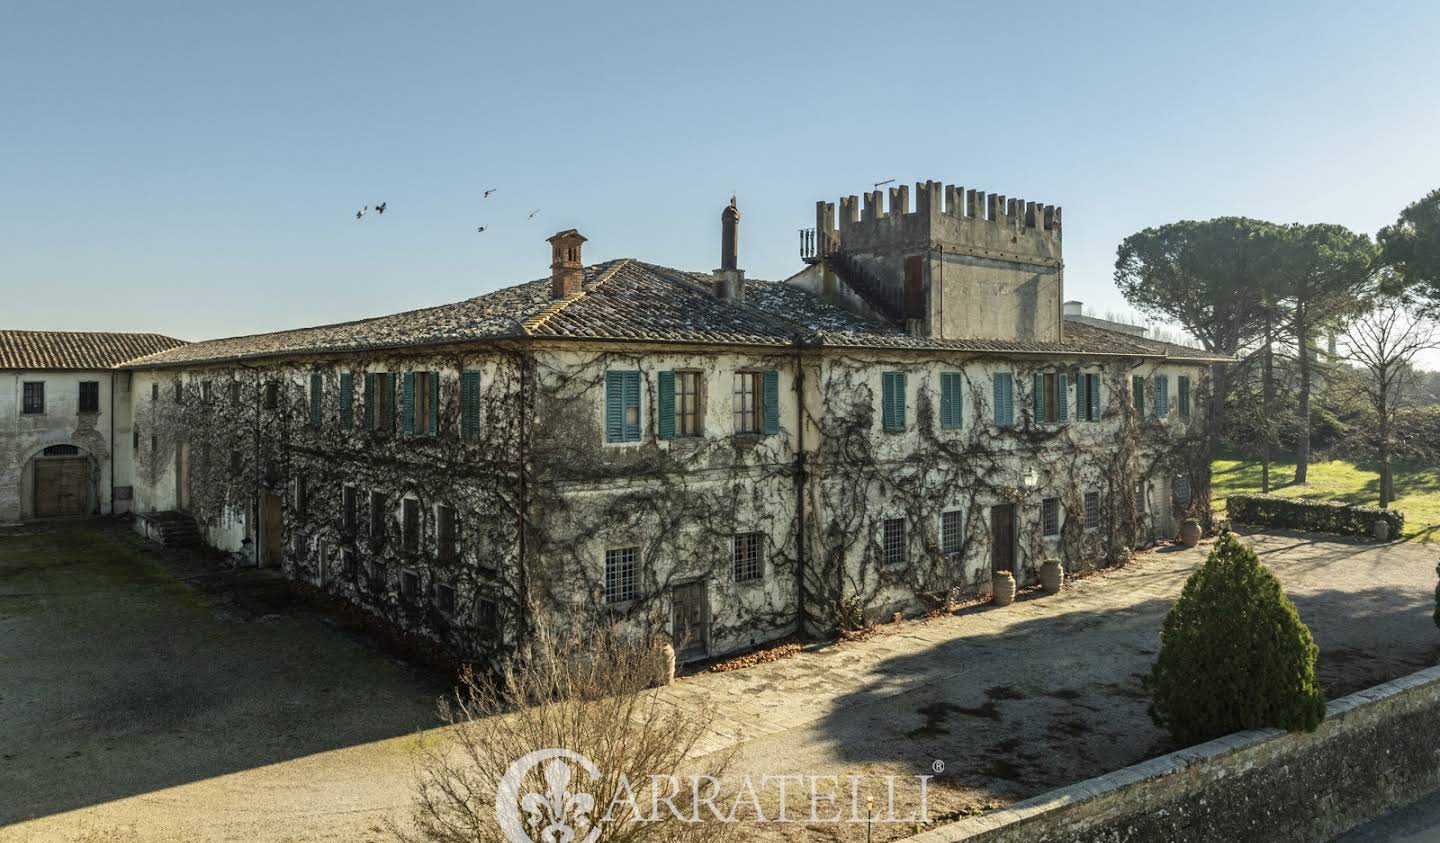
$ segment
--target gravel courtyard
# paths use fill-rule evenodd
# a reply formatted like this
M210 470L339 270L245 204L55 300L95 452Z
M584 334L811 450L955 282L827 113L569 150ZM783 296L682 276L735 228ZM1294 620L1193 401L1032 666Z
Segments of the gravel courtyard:
M383 819L402 816L408 800L414 732L435 725L434 700L447 689L442 680L383 654L373 642L293 601L263 575L219 569L203 556L147 546L119 524L98 523L0 531L0 794L0 840L383 840ZM869 640L826 646L746 670L684 677L664 692L677 706L713 700L723 714L704 750L738 747L734 771L761 774L865 775L941 773L930 786L930 820L939 821L1119 767L1171 749L1147 718L1140 678L1155 656L1161 620L1187 576L1209 548L1147 552L1126 568L1076 580L1057 597L1028 593L1008 609L975 606L934 620L889 625ZM1281 580L1321 646L1320 676L1331 698L1436 663L1440 637L1431 619L1435 559L1426 545L1375 545L1286 533L1249 536ZM748 839L864 840L863 826L769 826ZM875 840L894 839L914 828L877 826Z

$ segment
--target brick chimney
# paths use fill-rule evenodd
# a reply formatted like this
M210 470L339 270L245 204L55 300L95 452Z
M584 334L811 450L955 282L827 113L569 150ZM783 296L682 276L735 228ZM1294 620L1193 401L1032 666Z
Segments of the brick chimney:
M736 202L736 198L732 196L730 203L722 212L722 251L721 268L714 271L715 280L714 285L717 298L736 303L744 303L744 271L737 268L738 258L738 226L740 215Z
M558 233L547 239L552 246L552 274L551 299L563 299L577 294L581 291L583 272L583 265L581 257L581 247L587 239L574 229L569 229Z

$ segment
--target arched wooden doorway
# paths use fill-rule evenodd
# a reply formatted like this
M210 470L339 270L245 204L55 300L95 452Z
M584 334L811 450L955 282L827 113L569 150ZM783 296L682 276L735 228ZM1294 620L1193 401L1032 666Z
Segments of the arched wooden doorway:
M89 514L94 508L91 457L75 445L51 445L32 458L33 515L37 518L70 517Z

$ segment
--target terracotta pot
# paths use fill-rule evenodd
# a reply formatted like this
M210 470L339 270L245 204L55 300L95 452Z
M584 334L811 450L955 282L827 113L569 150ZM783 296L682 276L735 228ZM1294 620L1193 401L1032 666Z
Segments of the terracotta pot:
M1201 536L1201 528L1198 519L1188 518L1182 521L1179 534L1180 543L1186 547L1196 547Z
M1376 540L1383 543L1390 541L1390 523L1384 519L1378 519L1374 522L1373 529L1373 535Z
M1063 586L1065 575L1064 568L1058 560L1051 559L1044 562L1041 567L1039 573L1040 583L1044 592L1048 594L1054 594L1059 592Z
M657 648L656 659L656 686L670 685L675 676L676 664L676 653L673 645L667 642Z
M999 572L992 575L992 602L998 606L1007 606L1013 603L1016 593L1016 582L1011 572Z

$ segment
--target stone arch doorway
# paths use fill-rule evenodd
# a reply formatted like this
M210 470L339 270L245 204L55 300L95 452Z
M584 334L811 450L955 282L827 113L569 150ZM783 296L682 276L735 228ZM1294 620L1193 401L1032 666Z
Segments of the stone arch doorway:
M93 455L75 444L61 443L48 446L34 453L27 462L22 477L22 518L52 518L86 516L95 511L99 499L97 491L98 473Z

